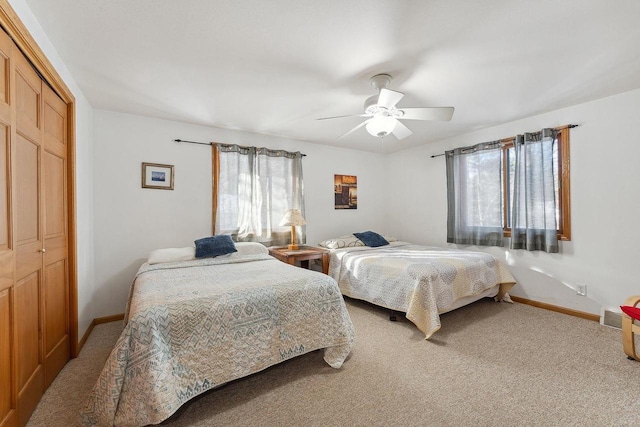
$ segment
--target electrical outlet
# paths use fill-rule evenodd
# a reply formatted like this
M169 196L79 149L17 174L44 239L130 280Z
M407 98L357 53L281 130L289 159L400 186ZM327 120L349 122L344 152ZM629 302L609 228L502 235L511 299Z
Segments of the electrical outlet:
M587 294L587 286L584 284L579 284L577 285L576 294L582 296L586 296Z

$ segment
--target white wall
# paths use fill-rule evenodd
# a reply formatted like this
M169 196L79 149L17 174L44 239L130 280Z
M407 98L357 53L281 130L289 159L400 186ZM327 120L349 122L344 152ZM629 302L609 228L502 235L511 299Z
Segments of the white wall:
M618 95L494 127L389 155L388 162L392 190L388 197L390 231L403 239L421 243L445 246L447 209L445 167L444 156L431 159L430 155L443 153L447 149L508 137L519 133L568 124L580 124L571 131L571 179L572 241L560 243L560 254L493 248L471 247L494 254L507 263L518 282L511 294L568 308L599 314L601 308L617 310L628 296L639 293L638 269L640 229L637 225L640 208L639 172L640 146L640 89ZM586 284L588 298L577 296L575 290L576 284Z
M638 292L634 266L640 252L635 244L640 230L634 224L640 207L637 172L640 90L517 121L386 156L329 147L250 133L212 128L93 110L24 0L8 0L75 96L77 105L76 132L77 228L79 337L83 335L93 318L123 312L130 280L149 251L158 247L187 245L194 239L210 233L210 158L207 147L175 144L172 139L208 140L302 151L309 155L304 162L309 243L315 243L324 238L369 228L398 235L401 239L436 245L446 245L446 189L443 158L428 158L447 149L508 136L545 127L576 123L582 125L571 131L572 242L562 242L560 255L492 248L474 248L492 253L507 262L519 283L511 293L535 300L595 313L602 307L615 310L627 296ZM140 189L140 165L143 161L176 164L176 187L174 191ZM334 173L358 175L359 205L356 211L333 210L332 189ZM579 283L587 284L589 298L577 297L573 289Z
M96 318L124 312L128 291L134 275L152 249L191 245L195 239L211 234L211 148L206 146L172 142L175 138L205 142L212 141L299 151L308 155L303 159L307 228L307 241L314 244L323 239L364 229L375 229L385 233L385 155L362 152L319 145L245 132L208 127L98 110L94 110L94 151L96 302ZM175 165L175 183L173 191L141 188L141 162L148 162ZM349 174L358 176L358 210L334 210L333 174Z
M93 161L92 120L93 112L92 108L28 6L24 0L9 0L10 4L44 53L75 97L76 103L76 184L77 265L78 289L78 335L80 340L95 316L93 307L94 289L93 216L93 180L92 167Z
M632 276L633 266L640 253L635 242L640 237L638 228L633 226L636 214L640 209L636 160L640 153L640 145L636 141L640 126L635 118L640 112L640 89L619 95L495 127L389 155L360 152L238 131L199 126L98 110L94 111L96 317L123 312L130 281L149 252L155 248L188 245L195 239L210 234L211 211L210 150L207 146L174 143L175 138L199 141L215 141L302 151L308 155L304 161L308 242L313 243L328 237L369 229L397 235L400 239L434 245L446 245L446 187L444 158L429 158L447 149L505 137L528 131L571 123L581 125L571 131L571 172L572 242L561 242L561 253L555 254L498 248L473 248L491 253L507 263L518 282L511 294L534 300L596 314L603 308L616 310L628 295L637 294L637 278ZM176 168L175 191L140 189L140 162L173 163ZM359 206L354 212L333 209L332 186L334 173L358 175ZM576 296L576 284L587 284L588 298Z

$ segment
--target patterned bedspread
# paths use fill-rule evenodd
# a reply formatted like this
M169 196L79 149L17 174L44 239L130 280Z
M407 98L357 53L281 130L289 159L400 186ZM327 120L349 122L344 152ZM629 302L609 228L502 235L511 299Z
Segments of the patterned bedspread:
M496 298L501 299L514 284L515 280L506 267L489 254L449 248L430 247L411 244L404 242L394 242L387 246L377 247L355 247L333 250L330 259L329 275L335 279L344 295L365 301L394 310L406 312L406 317L414 323L425 334L427 339L440 328L439 313L446 311L459 299L470 296L477 295L490 288L501 285Z
M81 416L83 425L115 426L139 426L158 423L166 419L188 400L203 392L235 379L251 374L298 355L324 348L324 360L333 368L340 368L351 349L354 337L354 330L343 299L334 280L326 275L291 266L263 254L245 256L233 259L217 258L142 266L133 283L125 318L126 325L109 357Z

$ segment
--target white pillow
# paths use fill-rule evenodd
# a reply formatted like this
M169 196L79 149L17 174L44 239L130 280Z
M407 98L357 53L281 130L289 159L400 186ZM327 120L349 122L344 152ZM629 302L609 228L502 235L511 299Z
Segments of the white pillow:
M336 249L348 247L365 246L364 243L353 235L346 235L344 236L340 236L336 238L326 240L318 243L319 246L324 247L330 249ZM393 237L382 236L389 242L393 242L397 241L397 238Z
M195 260L195 246L179 248L168 248L155 250L151 252L148 258L148 264L154 264L172 262ZM269 252L265 246L256 242L235 242L235 245L237 252L225 255L226 257L259 254L268 254Z
M195 246L190 247L158 249L151 252L148 258L148 264L154 264L170 262L195 260Z
M237 252L233 254L242 255L265 254L269 253L267 247L260 243L254 242L235 242Z
M349 247L361 246L365 246L364 243L354 236L352 235L348 235L346 236L342 236L335 238L326 240L318 243L319 246L324 247L330 249L335 249Z

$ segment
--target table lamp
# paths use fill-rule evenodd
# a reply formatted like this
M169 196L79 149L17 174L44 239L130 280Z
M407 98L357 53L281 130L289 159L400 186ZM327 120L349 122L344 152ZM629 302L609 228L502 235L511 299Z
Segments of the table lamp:
M284 217L279 225L282 226L291 226L291 244L287 246L289 250L297 250L300 248L296 243L296 232L295 227L298 226L305 225L306 222L299 209L290 209L286 211L286 212Z

